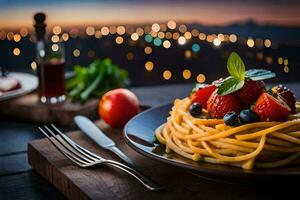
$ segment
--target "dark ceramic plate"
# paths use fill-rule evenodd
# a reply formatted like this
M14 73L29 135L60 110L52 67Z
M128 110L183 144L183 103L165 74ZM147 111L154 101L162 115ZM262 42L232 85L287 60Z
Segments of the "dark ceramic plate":
M154 141L154 130L160 125L165 122L171 108L172 104L167 104L147 110L132 118L127 124L124 129L124 136L126 141L129 145L131 147L138 152L146 156L168 164L180 167L199 176L215 180L219 180L229 182L236 182L253 180L257 181L278 180L282 181L283 178L299 178L300 174L300 165L293 165L285 167L270 169L255 169L248 171L235 167L198 162L192 161L174 153L166 154L165 151L165 146Z

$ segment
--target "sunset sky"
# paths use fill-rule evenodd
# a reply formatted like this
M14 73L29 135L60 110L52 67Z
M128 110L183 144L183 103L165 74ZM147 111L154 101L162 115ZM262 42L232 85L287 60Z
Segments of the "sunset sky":
M64 0L42 1L30 0L24 1L16 0L12 1L0 0L0 28L8 28L26 26L32 26L32 14L38 11L43 11L47 13L48 17L48 25L58 24L63 26L97 24L119 24L153 22L163 22L171 19L186 22L195 22L202 23L206 25L225 25L236 22L252 19L263 24L275 24L287 26L300 26L300 1L296 0L222 0L213 1L205 0L154 0L150 1L128 0L123 1L119 0L94 0L78 1Z

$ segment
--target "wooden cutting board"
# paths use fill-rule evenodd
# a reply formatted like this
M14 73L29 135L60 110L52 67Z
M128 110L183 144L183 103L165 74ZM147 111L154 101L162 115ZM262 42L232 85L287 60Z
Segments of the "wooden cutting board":
M98 120L97 124L108 136L114 140L119 148L135 162L141 171L161 184L165 186L166 191L162 192L152 192L148 191L137 181L125 173L117 169L111 167L103 166L91 169L82 169L73 164L68 160L56 149L52 145L47 139L34 140L28 144L28 160L30 164L35 170L52 184L68 198L73 200L80 199L162 199L239 199L243 196L243 199L257 199L259 188L255 188L236 185L226 185L214 182L208 182L194 175L173 166L169 165L150 159L139 154L126 145L122 135L122 130L109 128L104 122ZM106 150L102 149L79 131L75 131L66 134L79 144L91 151L106 158L112 159L120 161L115 155ZM272 198L272 193L265 187L258 196L266 199Z
M84 104L76 103L71 103L69 100L62 104L53 105L47 104L42 104L38 102L38 97L36 93L31 94L27 95L17 98L0 102L0 114L29 121L45 123L52 122L65 126L70 126L73 122L73 117L76 115L83 115L88 116L91 118L95 118L97 115L98 99L92 99L88 101Z

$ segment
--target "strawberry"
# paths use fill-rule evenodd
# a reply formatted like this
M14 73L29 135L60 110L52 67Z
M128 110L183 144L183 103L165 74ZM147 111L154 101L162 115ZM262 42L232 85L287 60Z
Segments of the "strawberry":
M277 99L271 95L267 93L264 92L258 99L255 105L253 110L258 116L261 122L262 121L282 121L286 120L291 111L289 107L284 101L279 98Z
M199 103L202 107L206 109L207 107L207 101L211 95L216 89L216 86L214 85L208 85L203 88L198 89L191 97L191 99L193 103L195 102Z
M291 90L284 86L280 84L281 85L276 86L272 88L272 92L276 95L280 95L288 105L290 108L292 113L295 113L296 108L295 103L296 105L296 98L294 94Z
M217 89L216 91L212 93L207 102L207 109L210 116L214 118L223 118L225 114L229 112L234 111L237 113L239 113L241 109L241 104L239 100L234 94L230 94L222 96L217 94Z
M242 104L242 107L245 108L250 108L251 104L254 103L265 90L265 85L264 81L259 81L245 80L245 82L242 88L236 92L236 94L239 98Z

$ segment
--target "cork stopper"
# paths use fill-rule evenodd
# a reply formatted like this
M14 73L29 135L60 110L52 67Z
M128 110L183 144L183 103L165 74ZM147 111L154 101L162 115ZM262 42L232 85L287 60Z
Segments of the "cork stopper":
M35 23L34 28L35 26L35 31L37 40L43 39L45 35L46 31L46 26L45 22L46 16L44 13L36 13L34 16Z

